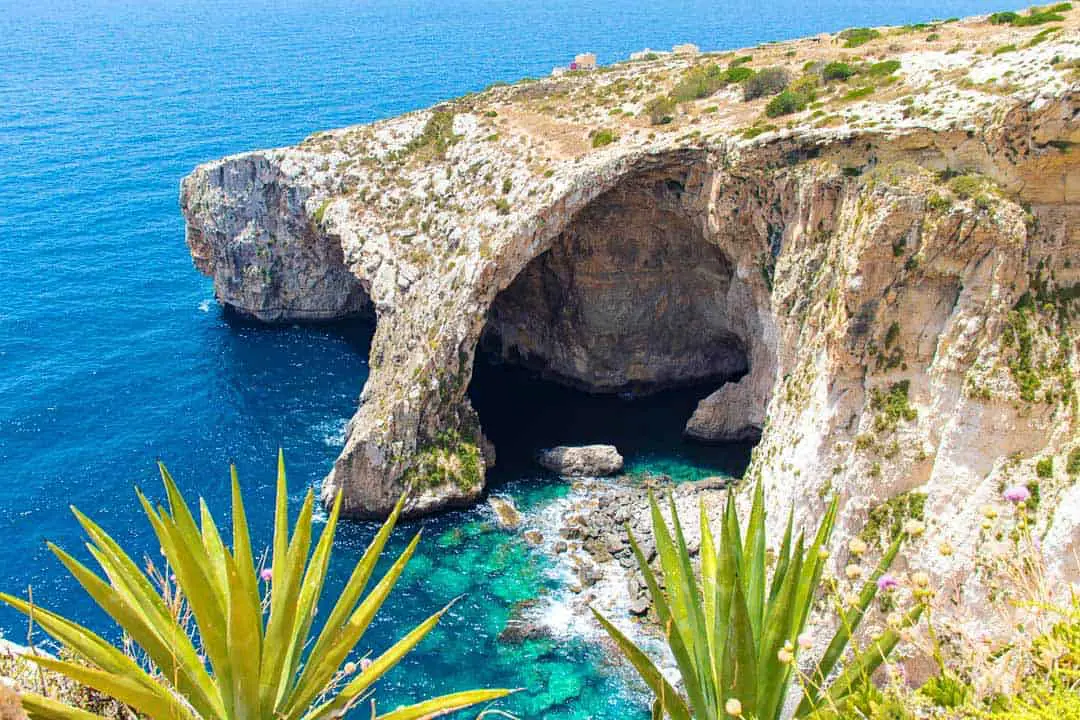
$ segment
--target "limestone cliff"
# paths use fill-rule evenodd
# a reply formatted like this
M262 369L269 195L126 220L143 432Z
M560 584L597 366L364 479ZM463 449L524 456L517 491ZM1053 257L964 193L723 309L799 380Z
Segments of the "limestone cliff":
M771 44L732 54L661 57L497 88L394 119L315 135L296 147L242 154L198 167L182 184L181 198L192 255L224 304L266 321L326 319L373 310L377 317L368 380L342 452L324 485L325 497L343 489L347 515L382 516L406 486L414 487L413 514L466 503L479 498L493 453L466 393L478 344L568 384L597 392L647 391L707 379L737 379L701 401L685 432L703 440L761 436L749 473L768 482L770 498L812 517L832 491L841 493L848 527L894 496L914 489L960 547L978 530L977 506L1006 483L1035 480L1035 463L1052 456L1050 475L1039 477L1047 538L1063 553L1080 547L1078 478L1066 459L1077 450L1078 292L1080 285L1080 101L1077 10L1048 28L989 24L985 18ZM749 100L732 68L786 68L786 94Z

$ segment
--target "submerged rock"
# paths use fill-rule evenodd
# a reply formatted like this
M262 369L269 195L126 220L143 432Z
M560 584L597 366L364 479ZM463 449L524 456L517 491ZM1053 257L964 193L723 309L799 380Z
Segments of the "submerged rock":
M512 498L499 496L492 496L487 500L495 515L496 521L499 527L505 530L512 530L516 529L520 526L522 518Z
M572 447L562 446L543 450L538 455L537 460L540 465L565 477L599 477L613 475L623 468L623 458L613 445L593 445Z

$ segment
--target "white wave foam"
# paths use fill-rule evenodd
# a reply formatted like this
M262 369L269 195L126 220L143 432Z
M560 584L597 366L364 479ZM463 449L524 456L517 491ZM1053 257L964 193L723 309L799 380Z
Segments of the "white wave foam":
M349 420L348 416L343 418L333 418L322 421L313 426L313 431L318 438L320 438L325 445L332 448L339 448L345 443L346 428Z

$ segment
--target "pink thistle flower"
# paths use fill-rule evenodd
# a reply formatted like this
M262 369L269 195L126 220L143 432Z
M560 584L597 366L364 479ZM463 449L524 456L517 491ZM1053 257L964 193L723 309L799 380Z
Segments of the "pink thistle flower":
M260 571L260 579L265 582L271 582L273 574L272 568L267 567Z
M1022 485L1016 485L1006 489L1003 494L1004 499L1015 504L1023 503L1027 501L1031 498L1031 494L1027 487Z
M365 671L370 668L373 662L370 658L365 657L360 660L360 665L361 671Z
M884 574L877 581L877 586L878 590L883 592L895 589L899 586L899 582L897 578L889 574Z

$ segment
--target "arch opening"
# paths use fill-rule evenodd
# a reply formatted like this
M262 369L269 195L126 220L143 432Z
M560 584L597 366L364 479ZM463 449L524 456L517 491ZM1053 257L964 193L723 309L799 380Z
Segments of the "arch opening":
M707 219L709 176L693 163L673 162L628 175L579 211L544 251L529 262L492 303L479 345L471 394L487 436L496 444L500 464L520 462L523 454L551 444L613 443L628 455L662 453L661 444L688 463L712 468L715 474L742 475L757 437L743 436L724 448L703 448L700 436L683 432L699 401L749 373L754 340L746 314L747 284L737 277L735 260L709 237ZM504 426L514 416L498 409L516 403L523 418L512 431ZM532 441L519 438L529 432Z

